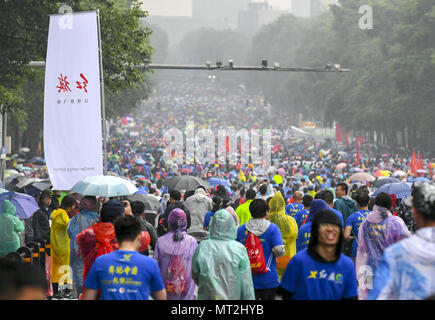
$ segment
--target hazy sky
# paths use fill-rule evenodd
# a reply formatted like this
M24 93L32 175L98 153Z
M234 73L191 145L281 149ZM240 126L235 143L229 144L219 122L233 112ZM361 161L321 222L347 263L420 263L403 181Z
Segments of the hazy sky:
M144 9L149 11L149 15L170 16L191 16L192 8L191 4L191 0L142 0ZM268 0L269 4L277 9L285 10L289 10L291 5L291 0ZM255 2L262 2L260 1L252 1Z

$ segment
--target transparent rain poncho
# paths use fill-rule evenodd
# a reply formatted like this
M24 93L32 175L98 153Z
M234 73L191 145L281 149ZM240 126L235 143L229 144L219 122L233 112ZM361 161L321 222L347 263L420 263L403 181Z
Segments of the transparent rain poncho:
M16 216L16 208L8 199L3 201L2 211L0 215L0 257L6 256L9 252L15 252L20 246L20 239L18 233L24 231L24 225L22 221Z
M195 300L194 292L196 285L191 276L192 262L192 257L198 246L197 240L186 233L187 223L186 214L182 209L176 208L169 213L168 222L169 232L158 239L155 249L153 253L153 258L157 260L167 293L167 300Z
M375 205L372 212L368 215L365 221L361 224L358 235L358 247L356 259L356 270L357 278L359 283L358 294L360 300L365 300L371 285L372 277L376 272L377 267L385 249L391 245L403 239L412 236L402 219L392 215L390 211L384 207Z
M275 224L279 227L285 248L285 252L284 256L277 258L277 270L280 278L284 272L286 267L290 260L296 253L296 240L298 236L298 228L296 220L292 217L285 214L285 201L280 192L279 192L270 200L269 205L270 209L269 216L269 221Z
M198 299L203 300L253 300L255 297L250 264L246 249L243 245L235 240L237 237L237 231L236 224L231 214L225 209L221 209L216 212L210 224L209 239L201 241L193 257L192 268L192 276L198 287Z

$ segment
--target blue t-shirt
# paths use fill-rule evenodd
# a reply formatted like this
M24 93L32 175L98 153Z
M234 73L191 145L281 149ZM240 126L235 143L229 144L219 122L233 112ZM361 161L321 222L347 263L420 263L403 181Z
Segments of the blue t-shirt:
M357 289L357 283L354 265L351 259L342 253L336 262L320 262L311 257L305 249L295 255L290 261L282 277L280 286L284 289L293 294L292 299L297 300L339 300L347 298L353 298L358 296Z
M203 227L209 227L210 221L211 223L211 218L212 218L215 212L211 211L210 211L206 213L203 224Z
M299 210L298 216L298 220L296 220L298 225L298 229L300 229L309 215L309 209L304 209L300 211Z
M134 251L117 250L111 253L103 255L97 258L91 268L87 276L84 284L86 288L97 290L101 289L100 300L148 300L150 292L156 292L164 289L164 285L161 276L157 262L151 258Z
M359 228L362 223L370 212L370 210L361 210L356 212L349 216L346 222L346 227L351 225L352 229L352 232L355 236L352 246L352 257L356 257L357 250L358 246L358 236Z
M296 248L297 252L298 252L307 248L310 239L312 222L308 220L307 221L303 226L302 225L298 232L298 237L296 241Z
M271 261L269 269L271 270L264 274L252 274L253 279L254 289L269 289L278 287L279 283L275 257L272 253L272 248L279 245L283 245L282 237L278 226L271 222L268 228L259 238L262 246L266 264L267 265L270 258ZM248 234L245 224L244 224L238 228L237 236L236 240L240 242L245 246Z
M302 203L291 203L285 206L285 213L290 216L294 218L297 222L298 220L300 215L298 213L304 209L304 207Z

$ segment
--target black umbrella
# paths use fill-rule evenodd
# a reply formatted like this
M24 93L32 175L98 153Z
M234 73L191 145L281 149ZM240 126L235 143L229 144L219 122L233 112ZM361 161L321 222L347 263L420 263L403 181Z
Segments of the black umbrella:
M180 175L171 178L163 182L163 186L165 186L169 188L169 189L178 190L184 190L188 191L190 190L194 190L199 186L203 186L207 189L210 188L209 184L205 181L200 178L194 176L184 175Z
M17 184L15 187L18 191L22 191L27 194L34 195L35 195L45 190L49 189L52 185L50 181L47 179L32 178L25 180Z
M374 182L372 186L376 188L378 188L382 186L383 185L391 183L396 183L401 181L399 180L391 177L387 177L387 178L378 179Z
M128 201L141 201L145 206L145 212L160 212L161 206L160 202L154 197L150 195L140 194L135 194L127 196Z
M24 181L28 180L29 179L25 176L16 174L5 179L5 188L11 191L16 191L16 185Z

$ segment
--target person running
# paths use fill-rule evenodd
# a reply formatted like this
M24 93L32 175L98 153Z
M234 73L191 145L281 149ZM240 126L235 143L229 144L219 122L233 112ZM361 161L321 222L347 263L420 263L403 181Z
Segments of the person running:
M311 204L310 213L304 225L299 229L296 244L297 253L307 248L310 240L311 234L312 222L315 216L320 210L329 208L324 200L318 199L314 199Z
M339 211L334 208L334 195L332 191L328 189L324 189L317 193L314 198L317 199L321 199L325 201L329 207L331 211L335 212L340 219L341 220L343 229L344 229L344 221L343 214Z
M256 197L256 191L252 189L248 189L246 193L246 202L240 205L236 210L236 212L238 219L240 225L244 224L249 221L252 217L251 213L249 208L251 203Z
M134 201L130 203L132 212L134 216L136 216L139 220L142 226L142 230L148 232L150 236L150 245L153 251L155 248L156 243L157 241L158 236L157 238L156 228L149 223L145 218L145 205L143 202L139 201ZM149 256L149 246L145 251L141 253L147 256Z
M356 192L355 196L358 206L359 210L348 217L344 234L344 238L353 241L352 246L352 259L355 263L358 245L358 234L360 226L366 218L369 213L368 206L370 199L370 195L366 192Z
M293 195L293 202L286 205L285 210L286 214L292 217L297 221L300 220L301 211L305 208L304 207L302 203L304 195L301 191L296 191Z
M194 292L196 285L191 276L192 262L192 257L198 246L197 240L186 233L187 225L187 219L183 210L176 208L169 214L168 222L169 232L158 239L154 252L153 257L157 261L162 278L164 282L168 300L195 300Z
M84 230L92 225L100 219L98 214L99 208L98 202L95 196L85 196L80 200L79 207L79 213L73 217L71 219L68 224L67 233L70 239L70 264L73 280L73 287L78 295L82 292L83 280L83 258L80 254L80 249L75 240L77 235Z
M312 196L308 194L304 195L302 203L304 207L304 209L300 211L300 213L297 221L298 225L298 229L300 229L306 222L310 212L310 209L312 201L314 200Z
M210 224L209 239L201 241L196 250L192 259L192 278L198 286L198 300L254 300L255 297L249 258L245 247L240 243L236 241L237 235L237 228L233 216L225 209L221 209L216 212Z
M373 210L366 218L360 226L358 236L358 246L356 260L356 268L359 286L358 291L359 300L365 300L369 291L372 287L372 278L375 273L380 260L385 249L391 245L403 239L412 236L401 218L391 214L390 210L392 206L392 200L389 194L382 192L376 198Z
M336 192L335 194L337 199L334 201L333 208L341 212L344 221L343 226L344 228L344 223L346 223L347 218L353 213L359 210L356 203L348 194L349 189L347 184L345 183L339 183L336 188Z
M148 300L150 295L155 300L166 300L166 293L157 262L153 259L137 252L141 246L142 228L140 223L134 216L129 215L125 216L119 216L114 222L115 235L119 245L119 250L100 256L96 259L89 272L85 280L84 285L86 288L82 300L96 300L100 289L100 300Z
M206 213L212 209L213 205L212 199L206 195L205 189L201 185L195 190L194 194L185 201L185 207L189 210L191 218L191 225L187 232L191 233L200 232L203 230L203 223Z
M157 233L158 237L162 236L168 232L168 223L167 221L169 214L173 209L178 208L182 209L186 213L187 221L187 228L189 228L191 224L190 211L186 208L184 203L181 199L181 192L177 190L170 190L170 198L164 213L158 217L159 221L158 220Z
M414 188L411 199L408 199L406 205L412 207L412 211L417 225L417 230L415 234L408 238L400 241L386 248L376 271L373 283L373 287L367 296L367 300L406 300L427 299L435 294L435 184L424 183Z
M343 241L343 233L340 218L329 209L325 208L316 213L312 222L311 234L312 236L307 249L297 253L292 259L288 265L281 280L279 292L283 295L283 299L304 300L330 300L357 299L357 284L354 265L351 259L345 255L341 253L341 249Z
M50 242L51 246L51 275L53 290L53 297L58 297L71 298L72 281L70 269L65 269L64 265L69 267L70 251L70 239L67 233L67 227L70 220L68 215L75 209L76 201L74 197L69 195L62 199L60 208L53 211L51 215L52 224L51 225L51 233L50 231L51 238ZM64 285L64 282L60 283L58 282L62 279L67 280L67 286L60 296L59 287ZM63 276L67 274L66 278Z
M276 257L277 265L278 279L280 280L284 271L292 257L296 254L296 241L298 234L298 229L297 224L294 218L285 214L285 201L280 192L277 192L274 197L270 200L269 204L270 210L269 217L269 221L273 223L279 227L285 248L285 254L277 259Z
M249 209L252 215L252 219L240 226L237 232L237 240L245 246L250 232L260 239L260 241L267 269L268 269L266 273L252 273L256 300L273 300L279 284L276 258L282 257L285 253L285 248L279 227L267 220L269 216L269 206L265 200L259 199L255 199L250 204Z

